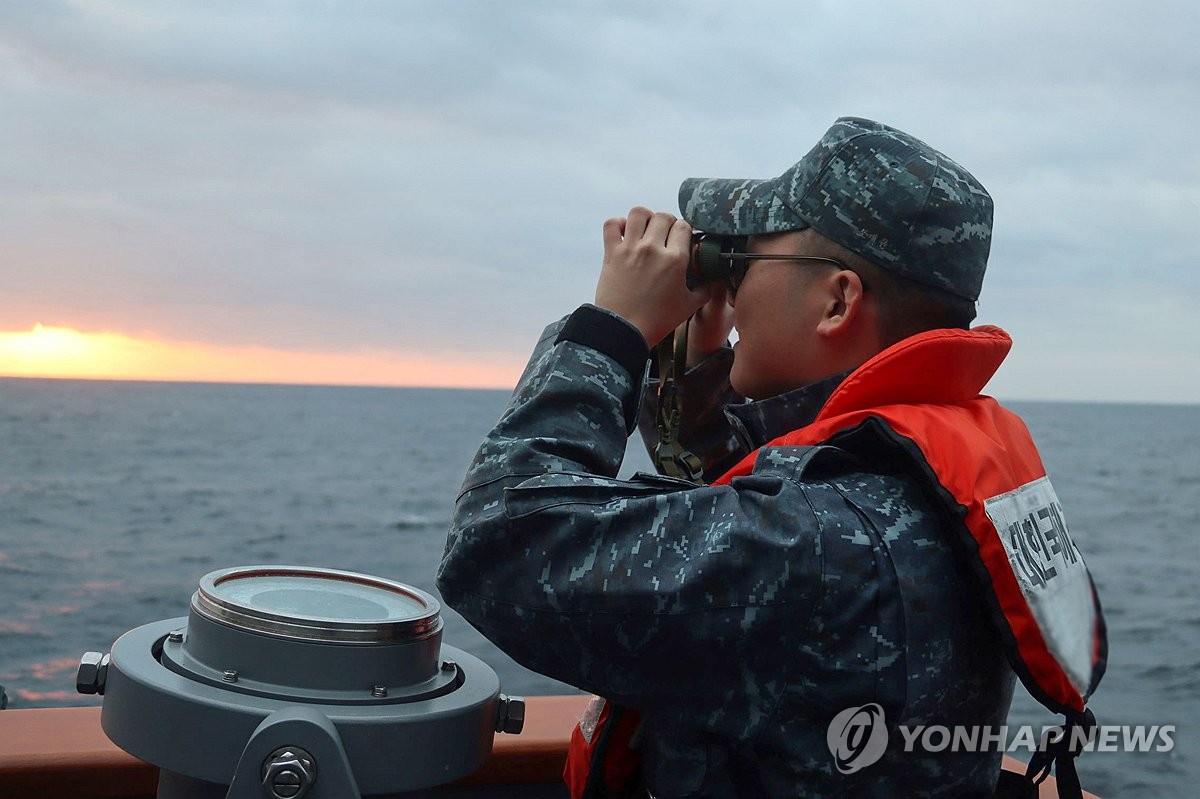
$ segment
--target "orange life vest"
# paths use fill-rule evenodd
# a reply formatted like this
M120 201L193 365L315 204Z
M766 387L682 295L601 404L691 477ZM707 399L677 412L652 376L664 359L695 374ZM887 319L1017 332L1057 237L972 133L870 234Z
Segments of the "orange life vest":
M573 730L569 743L564 775L571 799L616 799L630 795L636 785L641 757L632 743L641 721L641 714L633 709L617 705L598 697L592 697L579 724Z
M836 389L812 423L772 441L767 446L832 444L868 460L902 453L932 487L951 518L961 519L960 537L1010 661L1030 693L1052 711L1065 713L1072 724L1084 724L1084 705L1104 673L1107 655L1105 626L1093 582L1066 525L1060 504L1025 425L991 398L979 393L1008 353L1012 342L1001 329L984 325L970 331L942 329L918 334L889 347L849 375ZM591 735L592 749L570 748L568 770L585 771L601 732ZM758 455L756 450L714 483L723 485L752 472ZM1061 785L1065 760L1058 759ZM1050 764L1034 762L1047 772Z

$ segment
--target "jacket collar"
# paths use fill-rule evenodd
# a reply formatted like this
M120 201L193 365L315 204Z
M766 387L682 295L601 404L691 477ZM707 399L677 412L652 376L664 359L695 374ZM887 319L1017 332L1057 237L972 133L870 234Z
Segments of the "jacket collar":
M751 451L783 435L813 422L827 401L850 372L845 372L767 399L726 406L725 413L742 443Z

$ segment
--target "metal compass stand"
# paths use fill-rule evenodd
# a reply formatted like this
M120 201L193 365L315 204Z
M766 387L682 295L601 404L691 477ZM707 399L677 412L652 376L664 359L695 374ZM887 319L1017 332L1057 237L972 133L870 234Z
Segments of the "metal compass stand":
M440 605L431 595L400 583L350 572L289 566L253 566L216 571L203 577L186 616L145 625L120 636L108 654L86 653L80 665L78 690L105 695L100 723L111 740L126 751L160 768L159 799L338 799L413 791L450 782L478 768L488 758L494 732L519 733L524 719L524 699L501 696L497 675L479 659L441 643Z

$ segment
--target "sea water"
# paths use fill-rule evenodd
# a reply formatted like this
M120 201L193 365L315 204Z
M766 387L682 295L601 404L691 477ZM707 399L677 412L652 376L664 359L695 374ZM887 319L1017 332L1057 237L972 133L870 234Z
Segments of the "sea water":
M507 392L485 391L0 379L0 676L13 708L97 704L73 690L78 657L86 650L106 651L119 634L146 623L184 615L199 578L214 569L260 563L315 565L371 573L431 591L455 497L474 449L503 409ZM1196 741L1200 715L1200 407L1011 402L1033 433L1102 597L1111 640L1108 673L1091 704L1102 725L1175 725L1172 752L1091 752L1079 762L1085 787L1104 796L1186 795L1200 780ZM480 656L498 671L505 692L530 695L574 692L570 687L525 670L498 651L446 608L445 642ZM1009 725L1054 723L1055 719L1018 689ZM634 444L622 473L649 467L644 451Z

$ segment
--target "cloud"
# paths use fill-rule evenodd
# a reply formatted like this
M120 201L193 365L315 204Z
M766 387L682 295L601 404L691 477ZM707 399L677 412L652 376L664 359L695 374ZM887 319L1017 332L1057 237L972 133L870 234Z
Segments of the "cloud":
M1200 203L1200 158L1186 140L1197 124L1200 10L1187 2L963 4L940 0L915 6L879 2L623 3L123 3L81 1L6 5L0 13L0 98L12 123L0 130L0 242L7 256L0 308L11 330L39 321L191 340L311 349L430 347L432 354L469 352L483 343L514 354L526 350L544 323L591 298L600 257L600 224L637 203L673 208L679 180L694 175L771 177L799 158L839 114L867 115L907 129L965 163L997 199L996 241L982 308L991 320L1044 335L1039 318L1107 340L1105 322L1153 278L1187 309L1200 303L1193 226ZM1143 317L1123 333L1135 352L1184 353L1200 331L1191 314ZM1040 383L1023 380L1013 391L1039 397ZM1200 402L1200 384L1180 392ZM1098 299L1081 304L1081 286Z

